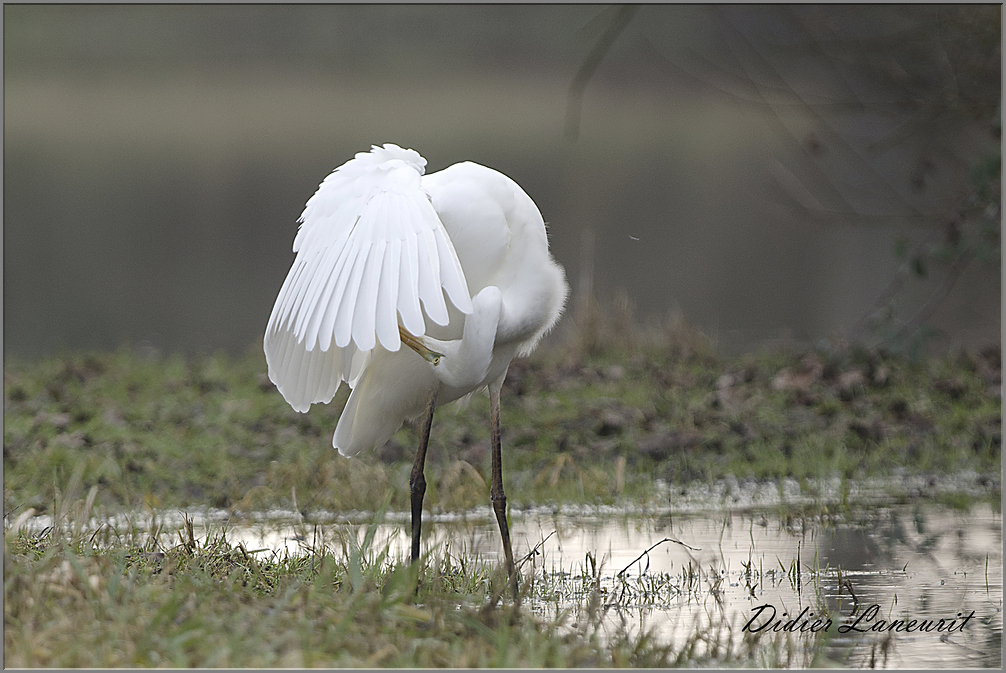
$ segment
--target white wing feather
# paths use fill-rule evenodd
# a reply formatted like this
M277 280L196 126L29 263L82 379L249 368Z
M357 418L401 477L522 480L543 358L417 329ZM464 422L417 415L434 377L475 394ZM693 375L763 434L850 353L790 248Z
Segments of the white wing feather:
M342 379L355 384L369 360L369 353L378 343L390 352L399 350L398 320L412 335L423 336L426 331L425 317L442 326L450 321L444 295L463 313L471 313L473 304L458 256L421 182L426 162L417 152L389 144L355 156L326 177L306 205L293 248L297 255L273 307L263 343L270 377L287 400L297 411L307 411L312 403L331 401Z

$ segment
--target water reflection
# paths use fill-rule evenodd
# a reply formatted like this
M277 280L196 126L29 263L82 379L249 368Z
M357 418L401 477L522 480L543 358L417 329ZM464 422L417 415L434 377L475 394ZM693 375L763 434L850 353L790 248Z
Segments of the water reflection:
M648 631L677 651L689 648L699 657L715 649L725 661L724 650L754 665L800 667L833 663L852 667L919 668L1002 667L1002 518L986 504L964 513L933 504L888 506L874 505L837 516L804 518L780 509L646 516L604 512L595 516L538 511L512 512L511 530L515 555L524 561L520 576L530 585L525 606L550 618L560 609L572 610L569 629L581 628L585 610L602 614L601 639ZM388 514L380 524L360 523L366 515L349 517L350 522L314 525L300 521L298 513L276 513L256 523L234 523L223 511L195 518L195 537L220 536L253 552L297 555L324 547L337 551L363 546L375 554L386 551L390 558L406 558L410 549L408 514ZM501 543L488 507L483 513L424 516L424 552L477 556L501 564ZM175 546L184 519L161 516L158 522L144 522L143 530L159 530L163 547ZM913 632L870 631L872 627L898 620ZM12 527L46 525L45 517L23 517ZM817 646L815 633L830 618L823 652ZM135 522L107 522L117 530L137 529Z
M766 665L811 665L814 644L810 632L816 619L833 621L826 658L855 667L875 666L892 668L1001 667L1002 618L1002 516L980 506L965 514L935 505L878 507L831 519L796 519L765 512L675 515L644 518L629 516L572 517L560 514L516 513L511 524L516 556L530 555L521 576L538 584L529 603L532 610L555 611L555 591L566 594L563 606L586 610L582 576L596 566L608 634L651 629L663 641L682 648L697 631L716 634L717 646L752 651L766 637L783 643ZM275 549L295 554L323 543L336 547L362 543L368 526L340 524L325 527L273 525L229 527L228 539L244 542L249 549ZM443 547L500 560L499 532L491 518L473 517L433 517L424 527L424 551ZM378 525L371 548L404 558L409 551L407 520ZM869 628L898 619L917 620L914 632L870 632ZM766 625L773 613L780 627L795 617L806 633L787 634ZM933 620L932 632L919 632L924 620ZM942 632L934 631L943 618Z

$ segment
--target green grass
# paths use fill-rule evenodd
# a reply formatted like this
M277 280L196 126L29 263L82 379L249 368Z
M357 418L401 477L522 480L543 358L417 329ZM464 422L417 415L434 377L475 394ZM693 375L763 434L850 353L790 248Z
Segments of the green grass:
M223 666L505 666L509 667L714 665L777 666L823 665L829 637L736 639L723 619L689 628L683 641L670 645L651 632L611 626L611 615L663 601L716 599L719 578L690 565L675 574L602 579L598 562L590 554L578 568L547 572L533 557L523 569L522 606L509 602L500 567L449 543L430 549L418 567L390 557L369 539L292 557L231 544L223 532L198 539L183 525L172 547L154 541L149 531L95 524L109 513L212 507L228 509L235 516L277 508L311 512L408 511L408 476L418 431L409 423L383 448L353 460L340 457L330 443L347 390L330 405L299 415L288 406L265 376L265 361L257 347L244 356L146 357L131 352L72 354L29 363L7 362L4 373L4 506L7 525L19 516L49 513L57 525L39 534L4 530L4 664L12 667ZM796 479L813 495L815 479L840 476L844 483L905 473L925 475L973 474L997 503L1002 445L999 350L917 361L877 352L772 351L735 357L718 357L702 337L677 324L655 331L629 330L615 339L610 327L585 320L575 334L513 364L503 392L504 477L510 504L653 504L659 479L675 485L721 479ZM437 412L427 467L427 508L461 510L488 504L488 402L478 396L466 410ZM783 559L779 569L759 570L751 584L780 581L789 573ZM966 509L974 496L942 490L939 502Z
M524 567L521 605L499 598L509 588L499 567L447 545L416 566L391 559L369 539L339 550L321 547L304 556L293 557L231 545L222 531L196 540L189 525L181 527L176 545L166 549L151 542L142 531L124 531L111 547L94 543L99 531L65 535L55 530L39 535L8 531L5 536L4 666L13 667L314 667L444 667L575 667L701 665L799 665L821 660L828 637L735 640L723 616L696 627L678 646L662 643L653 631L612 625L611 615L621 610L672 603L681 597L700 601L723 578L690 564L676 575L663 574L610 581L590 554L580 567L558 577L540 567ZM755 570L754 582L774 580Z
M577 326L579 338L556 342L512 365L502 396L505 488L512 505L639 502L654 498L657 478L672 484L714 480L730 475L740 479L858 479L899 474L977 474L998 499L1001 452L1000 357L998 347L980 353L916 361L878 352L771 351L734 357L717 357L702 337L677 326L654 332L629 331L619 339L590 324ZM67 355L30 363L6 362L4 374L4 510L48 512L76 473L82 495L95 486L94 506L101 510L209 506L241 513L280 507L311 511L377 510L387 498L391 509L408 510L408 478L418 430L408 422L383 449L348 460L331 448L331 437L348 392L344 386L330 406L314 406L308 414L293 412L268 380L260 348L243 356L143 357L130 351ZM427 467L427 507L437 510L458 510L486 504L489 478L488 399L478 395L467 409L441 408L436 415Z

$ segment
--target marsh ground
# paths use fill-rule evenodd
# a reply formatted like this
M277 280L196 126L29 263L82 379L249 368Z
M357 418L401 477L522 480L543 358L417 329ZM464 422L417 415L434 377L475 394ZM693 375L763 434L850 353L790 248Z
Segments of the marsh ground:
M828 661L826 636L794 644L777 640L718 641L713 623L672 644L643 629L601 633L600 573L585 559L565 570L587 589L549 614L526 612L499 598L498 563L451 546L429 553L420 569L372 544L320 545L306 555L257 554L210 531L190 536L184 523L165 530L172 542L152 536L147 525L103 525L113 514L132 513L137 521L156 512L220 510L236 523L262 512L286 510L312 525L341 514L406 511L415 428L407 423L384 448L356 459L341 458L329 445L346 390L330 405L301 415L291 410L267 380L262 354L255 348L245 356L168 356L124 350L4 364L5 664L10 666L233 665L508 665L818 664ZM513 510L583 508L683 510L697 491L708 490L730 500L766 486L801 498L799 507L770 507L770 518L812 520L855 512L865 483L886 483L888 502L999 510L1001 488L1001 358L999 348L917 360L870 350L781 350L731 357L717 356L699 335L672 325L658 340L631 334L620 340L597 337L545 348L512 367L503 392L504 479ZM468 511L486 505L488 464L487 399L477 396L467 409L438 411L427 467L427 507L434 515ZM32 532L12 524L46 516L55 526ZM690 581L681 567L667 577Z

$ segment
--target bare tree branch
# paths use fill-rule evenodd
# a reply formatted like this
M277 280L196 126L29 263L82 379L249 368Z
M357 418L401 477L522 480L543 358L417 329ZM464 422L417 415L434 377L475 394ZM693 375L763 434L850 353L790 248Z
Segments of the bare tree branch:
M616 13L611 22L590 51L571 82L567 96L567 111L565 123L565 136L571 143L578 138L579 132L583 92L606 54L618 36L624 29L638 10L639 5L622 5Z
M901 291L911 272L911 260L924 254L931 246L941 233L937 231L918 244L907 257L908 261L901 265L887 286L867 309L850 329L847 338L850 342L856 343L862 340L871 318L881 309L885 306Z
M914 333L936 310L956 284L960 277L973 260L975 256L974 251L970 249L960 254L950 268L940 287L936 290L923 307L920 308L912 319L906 322L898 332L898 337L903 338Z

